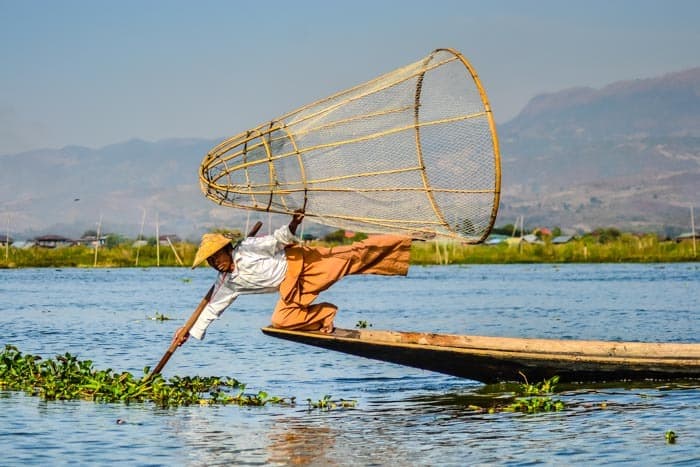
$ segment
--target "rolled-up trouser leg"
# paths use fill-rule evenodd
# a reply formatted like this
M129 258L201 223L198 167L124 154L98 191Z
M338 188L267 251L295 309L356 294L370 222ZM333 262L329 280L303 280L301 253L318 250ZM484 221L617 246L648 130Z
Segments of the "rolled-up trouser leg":
M321 330L330 333L333 329L333 320L337 311L337 307L332 304L324 302L310 305L304 307L293 303L286 303L282 300L279 300L271 318L272 327L294 330L307 331L314 331Z

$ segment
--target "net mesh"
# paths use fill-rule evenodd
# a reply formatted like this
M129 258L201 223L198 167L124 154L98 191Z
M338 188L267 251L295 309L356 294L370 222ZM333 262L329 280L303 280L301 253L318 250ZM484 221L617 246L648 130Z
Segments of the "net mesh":
M422 60L303 107L224 141L206 155L200 167L201 187L206 197L223 206L285 214L303 208L307 219L332 227L371 233L395 233L456 238L471 243L481 242L490 232L496 216L500 193L500 159L494 121L486 95L472 66L459 52L451 49L438 49Z

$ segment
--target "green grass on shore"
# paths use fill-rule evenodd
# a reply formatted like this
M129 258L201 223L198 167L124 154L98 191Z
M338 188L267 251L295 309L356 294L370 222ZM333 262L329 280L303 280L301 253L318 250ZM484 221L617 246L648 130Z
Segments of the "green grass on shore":
M525 263L595 263L618 262L675 262L698 261L691 242L660 241L655 234L641 235L623 234L614 239L601 242L594 237L585 237L573 240L565 244L556 245L545 239L544 244L496 245L467 245L454 242L414 242L412 248L411 263L417 265L452 264L502 264ZM53 267L188 267L192 263L197 245L189 243L175 244L175 251L168 247L143 246L138 250L127 244L98 249L97 258L93 249L83 246L76 246L51 249L38 248L22 249L0 249L0 268Z
M49 267L102 267L106 268L131 267L181 266L180 260L183 266L188 267L192 264L197 245L185 243L175 245L176 254L169 246L162 246L158 249L154 246L144 246L137 250L128 244L124 244L112 247L103 247L99 248L96 255L94 249L84 246L74 246L55 248L51 249L34 247L26 249L18 249L12 248L0 250L0 268Z
M590 236L557 245L545 240L543 244L530 244L508 245L504 243L496 245L462 245L451 243L427 242L413 246L411 260L412 264L502 264L525 263L598 263L627 262L634 263L699 261L690 242L661 241L654 235L638 236L624 233L618 239L601 243Z

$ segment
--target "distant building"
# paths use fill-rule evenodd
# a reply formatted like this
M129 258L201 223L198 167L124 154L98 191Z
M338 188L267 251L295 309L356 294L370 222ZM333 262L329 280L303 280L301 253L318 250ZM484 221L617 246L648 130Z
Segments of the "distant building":
M18 249L27 249L32 247L35 246L35 242L28 240L30 241L16 241L11 244L12 247Z
M678 243L686 241L692 241L693 239L693 233L691 232L687 232L681 234L676 237L675 241ZM700 232L695 232L694 237L696 241L700 241Z
M538 238L535 234L529 234L522 237L522 240L527 243L532 244L544 244L544 242Z
M510 246L518 246L522 243L531 244L543 245L545 243L534 234L529 234L521 237L506 237L503 241Z
M569 242L574 239L574 235L561 235L552 239L552 244L564 244Z
M160 235L158 238L160 245L166 245L166 246L170 243L174 244L179 243L183 242L182 241L178 235L174 234L166 234L164 235Z
M507 235L499 234L492 234L488 236L488 237L484 242L485 245L495 245L500 244L506 242L509 237Z
M45 236L40 236L33 239L35 246L45 248L57 248L75 245L77 243L73 240L62 236L56 235L43 235Z
M106 235L99 237L99 241L96 236L90 235L86 235L75 241L77 245L83 245L91 247L100 246L104 246L107 239Z
M5 247L9 245L12 245L14 241L12 238L13 237L9 237L6 235L2 235L4 236L0 236L0 247Z

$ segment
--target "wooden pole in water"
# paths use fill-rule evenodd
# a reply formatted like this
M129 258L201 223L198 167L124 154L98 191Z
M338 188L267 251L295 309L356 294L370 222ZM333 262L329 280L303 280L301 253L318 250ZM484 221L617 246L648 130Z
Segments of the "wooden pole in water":
M138 266L139 256L141 244L140 242L143 241L143 235L145 220L146 210L142 208L143 212L142 213L142 218L139 236L137 239L137 249L135 262L135 266Z
M520 216L520 237L519 248L519 252L521 255L523 251L523 247L524 227L524 216Z
M7 217L7 227L6 231L5 248L5 259L7 263L9 260L9 240L10 220L10 215L8 212Z
M157 263L157 267L161 266L160 265L160 248L159 227L159 214L160 213L156 212L156 243Z
M95 246L94 263L93 267L96 267L97 263L99 245L100 245L101 228L102 218L102 214L100 214L100 216L99 220L97 224L96 239Z
M693 256L695 257L697 256L696 245L696 234L694 220L694 208L695 207L691 206L691 232L692 238L693 252Z
M184 265L177 252L174 246L171 241L169 236L166 237L168 243L172 250L176 258L176 259L180 266L184 266Z
M201 314L201 313L208 303L214 291L214 285L212 285L195 310L183 327L182 336L186 336L194 325ZM149 380L154 375L160 373L169 360L172 355L177 349L181 345L178 339L174 338L168 349L163 356L154 369L146 376L145 380Z

